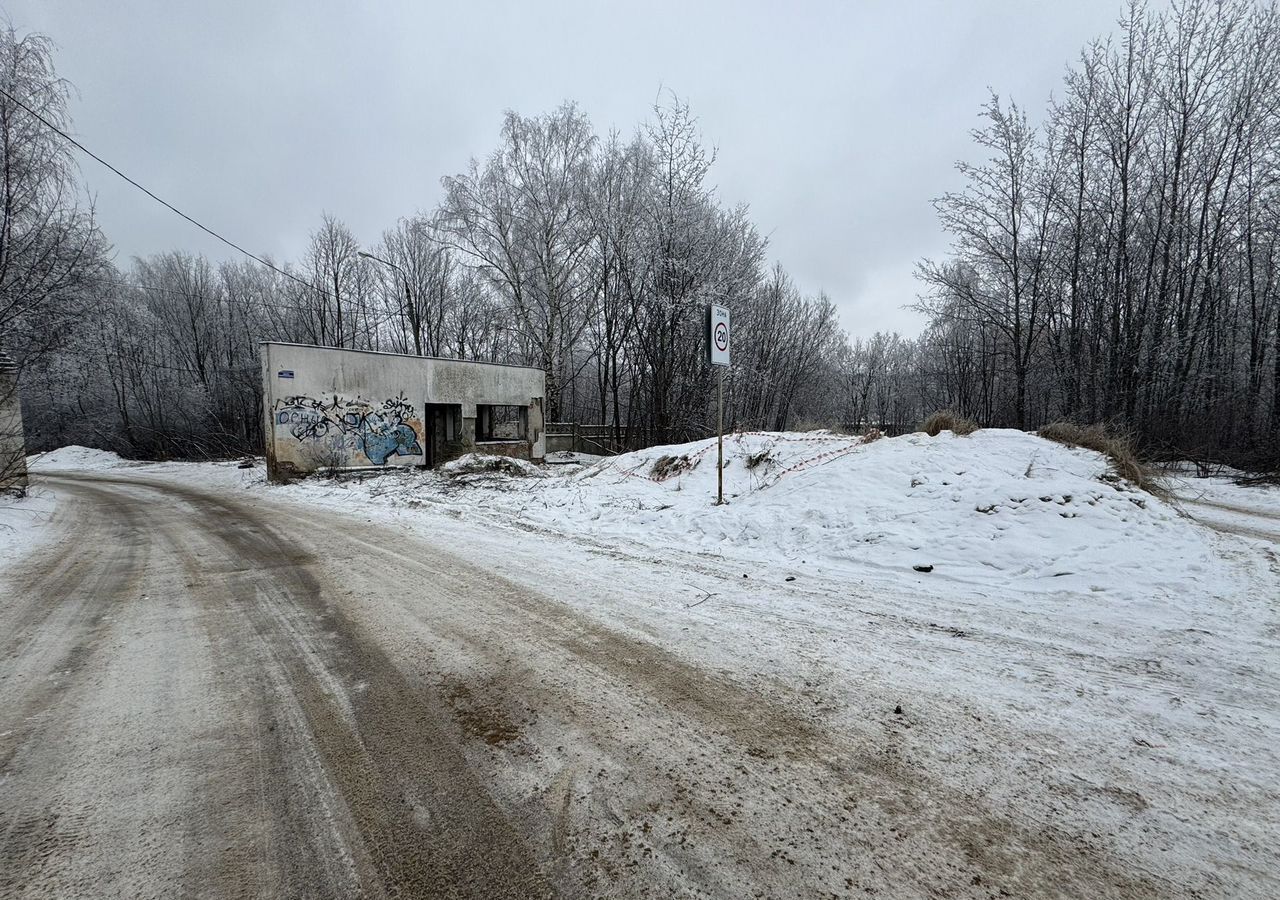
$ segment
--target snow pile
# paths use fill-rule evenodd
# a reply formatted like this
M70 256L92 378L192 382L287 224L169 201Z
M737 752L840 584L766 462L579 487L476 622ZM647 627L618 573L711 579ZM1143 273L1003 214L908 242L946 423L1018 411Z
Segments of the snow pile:
M0 493L0 571L12 562L21 558L45 540L47 536L44 526L51 521L56 509L56 498L49 492L36 487L31 489L25 497L19 498L9 494Z
M1160 594L1227 595L1249 582L1243 557L1222 543L1228 540L1166 502L1114 477L1104 456L1090 450L1067 447L1015 430L986 429L968 436L918 434L873 440L828 433L743 433L725 437L724 506L716 507L716 443L713 439L640 451L593 462L542 467L507 457L469 454L432 472L397 471L398 478L362 479L352 483L302 482L282 492L343 505L360 502L471 517L497 524L586 537L597 543L635 545L660 554L693 551L735 559L744 566L860 578L908 579L920 588L1071 592L1103 598L1147 598ZM102 451L70 446L33 460L33 469L110 469L138 465ZM262 484L261 469L240 471L233 463L153 465L148 471L214 478L244 490ZM1235 532L1261 538L1273 528L1249 523ZM1198 517L1204 507L1188 506Z
M966 437L913 435L873 441L825 433L752 433L726 437L724 478L727 506L715 507L716 455L714 439L626 454L530 487L539 502L518 501L522 518L590 534L774 560L797 569L809 564L861 574L882 570L908 573L912 577L1050 591L1073 590L1134 597L1160 590L1185 590L1198 583L1221 590L1237 576L1214 549L1215 536L1167 503L1113 476L1104 457L1090 450L1068 448L1019 431L987 429Z
M33 471L50 470L105 470L138 465L137 463L123 459L117 453L73 445L64 447L46 453L33 455L27 458L28 468Z
M441 466L440 470L444 475L455 478L474 475L505 475L521 477L542 477L546 474L537 466L525 460L505 456L474 453L469 453Z

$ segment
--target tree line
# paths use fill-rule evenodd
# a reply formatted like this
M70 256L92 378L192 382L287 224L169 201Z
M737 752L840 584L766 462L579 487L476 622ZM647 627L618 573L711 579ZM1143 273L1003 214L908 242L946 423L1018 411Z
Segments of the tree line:
M726 207L707 180L714 160L687 105L673 97L630 137L596 135L587 117L572 103L534 118L507 112L495 151L444 182L444 198L436 209L408 216L365 245L338 217L323 215L302 258L264 266L249 260L219 263L179 250L136 259L124 270L102 259L83 292L93 308L52 352L27 356L25 403L28 430L38 446L93 442L136 456L201 456L251 452L261 446L261 381L257 346L264 340L535 365L546 373L548 419L611 424L619 447L692 439L714 427L712 374L703 360L703 310L710 301L732 306L742 362L730 377L731 420L787 428L821 399L823 366L842 339L832 301L803 295L780 267L764 270L766 244L744 207Z
M258 341L273 340L534 365L546 372L548 419L610 425L621 447L702 437L714 429L714 374L703 360L703 309L714 302L734 311L734 362L726 377L726 420L732 427L778 429L820 426L907 431L936 408L951 407L985 424L1030 428L1058 419L1123 426L1148 448L1274 466L1280 427L1280 36L1274 4L1246 0L1185 0L1159 12L1134 2L1114 35L1088 45L1037 124L1017 105L992 94L973 136L980 160L959 164L964 186L934 203L953 244L946 258L921 262L918 307L930 316L923 334L848 338L829 297L801 292L768 249L746 206L725 205L710 180L716 158L687 103L668 96L632 134L600 134L571 102L539 116L507 112L494 150L443 182L439 205L408 215L365 244L336 216L323 215L300 259L220 262L177 250L118 264L76 189L71 149L28 111L69 129L67 85L56 77L47 38L0 34L0 136L6 192L0 243L0 346L19 362L29 445L93 444L139 457L250 453L262 447Z
M1115 36L1087 46L1037 127L1017 104L992 96L973 136L985 159L960 165L965 187L936 201L939 217L954 240L949 257L919 267L925 293L919 304L932 318L912 377L929 382L938 399L984 421L1030 427L1055 419L1115 422L1133 430L1151 448L1274 459L1280 430L1280 29L1275 5L1238 0L1182 0L1157 13L1133 1Z

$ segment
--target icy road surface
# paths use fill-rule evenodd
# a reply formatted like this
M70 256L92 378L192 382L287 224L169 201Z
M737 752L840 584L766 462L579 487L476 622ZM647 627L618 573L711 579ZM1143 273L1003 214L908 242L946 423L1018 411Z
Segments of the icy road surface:
M325 506L239 483L234 468L141 466L96 474L37 476L37 501L52 517L0 577L0 897L543 897L1266 897L1280 895L1277 610L1266 580L1234 597L1163 605L1081 593L939 592L922 576L901 576L897 585L817 576L700 553L587 540L574 542L477 514L462 501L428 511Z

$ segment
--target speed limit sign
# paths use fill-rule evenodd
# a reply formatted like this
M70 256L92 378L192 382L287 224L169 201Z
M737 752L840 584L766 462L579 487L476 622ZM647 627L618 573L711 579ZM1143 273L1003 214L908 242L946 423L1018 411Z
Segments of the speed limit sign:
M708 307L707 322L707 334L708 360L711 365L722 366L730 366L731 344L731 331L730 312L726 307L712 305Z

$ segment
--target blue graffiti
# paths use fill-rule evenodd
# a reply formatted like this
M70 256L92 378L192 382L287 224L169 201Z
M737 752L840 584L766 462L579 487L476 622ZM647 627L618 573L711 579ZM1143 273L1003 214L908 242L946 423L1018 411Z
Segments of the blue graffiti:
M390 432L382 433L367 432L360 435L361 448L366 457L376 465L384 465L390 455L405 456L413 456L422 455L422 449L412 428L404 423L394 427Z
M402 396L387 400L377 406L360 398L345 399L335 395L331 402L304 396L294 396L277 400L275 413L276 425L288 427L293 437L301 442L327 443L330 447L345 446L362 454L374 465L383 466L391 456L421 456L423 452L419 437L413 426L414 409Z

